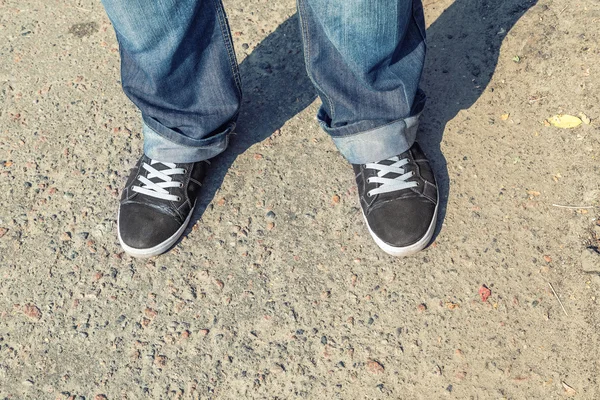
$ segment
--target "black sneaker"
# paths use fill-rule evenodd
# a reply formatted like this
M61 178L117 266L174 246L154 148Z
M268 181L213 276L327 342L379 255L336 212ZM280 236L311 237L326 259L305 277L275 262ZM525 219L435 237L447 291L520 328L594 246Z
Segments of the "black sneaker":
M387 253L394 256L405 256L413 254L425 248L433 235L436 224L438 204L438 194L437 187L431 166L416 142L409 150L397 156L374 163L360 164L353 164L356 178L362 211L371 235L379 247Z
M129 255L142 258L155 256L166 252L178 239L183 233L192 216L203 178L209 165L208 161L176 164L153 160L144 155L140 159L130 175L123 191L119 208L118 221L118 235L121 246Z

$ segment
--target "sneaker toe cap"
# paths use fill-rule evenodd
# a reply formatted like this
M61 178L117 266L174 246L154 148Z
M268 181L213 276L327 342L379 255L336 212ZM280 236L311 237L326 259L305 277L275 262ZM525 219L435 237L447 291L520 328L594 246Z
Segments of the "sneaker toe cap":
M436 215L436 204L424 198L418 198L411 201L389 201L370 211L366 217L371 231L380 239L391 246L400 248L410 246L418 242L431 233L431 224Z
M125 204L121 206L119 216L118 227L120 237L123 243L132 248L139 249L149 249L165 242L175 234L182 225L175 216L162 213L154 208L137 204Z

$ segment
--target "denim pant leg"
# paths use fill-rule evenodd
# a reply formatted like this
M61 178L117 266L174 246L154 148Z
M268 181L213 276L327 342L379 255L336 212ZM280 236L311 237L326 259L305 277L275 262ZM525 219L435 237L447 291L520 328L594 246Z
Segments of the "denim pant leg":
M106 11L115 29L121 52L121 73L123 90L141 111L143 120L144 152L150 158L170 162L194 162L214 157L225 149L228 143L228 136L234 128L241 100L241 84L227 20L220 0L102 0Z
M297 0L304 46L307 70L323 102L317 117L325 131L330 134L335 144L348 161L356 164L379 161L406 151L415 141L419 115L424 107L425 97L418 87L425 59L425 25L421 0Z

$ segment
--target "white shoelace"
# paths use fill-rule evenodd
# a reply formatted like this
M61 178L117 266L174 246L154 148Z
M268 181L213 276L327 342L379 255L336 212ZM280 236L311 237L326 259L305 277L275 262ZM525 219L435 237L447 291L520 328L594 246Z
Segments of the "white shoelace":
M404 166L409 163L409 159L401 159L397 156L389 158L386 161L393 161L392 165L386 165L378 163L366 163L364 168L377 170L377 176L368 178L366 183L379 183L380 186L367 192L368 197L378 194L387 193L418 186L418 183L413 181L408 181L414 174L414 172L405 172ZM399 175L393 178L387 178L385 177L388 173Z
M179 181L173 180L172 175L178 175L185 174L186 170L182 168L176 168L176 163L169 163L152 160L150 164L144 163L142 167L148 172L147 177L139 176L138 179L144 186L133 186L132 191L164 200L175 201L179 201L182 199L179 196L173 195L166 189L171 188L182 188L183 184ZM169 168L159 171L152 166L159 163ZM154 178L159 178L162 182L157 183L150 181Z

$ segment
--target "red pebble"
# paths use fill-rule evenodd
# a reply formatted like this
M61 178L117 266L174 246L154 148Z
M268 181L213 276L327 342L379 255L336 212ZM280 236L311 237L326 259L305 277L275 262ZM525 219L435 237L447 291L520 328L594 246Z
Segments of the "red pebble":
M478 292L483 302L486 302L487 300L491 295L491 291L487 286L483 285L480 287Z

